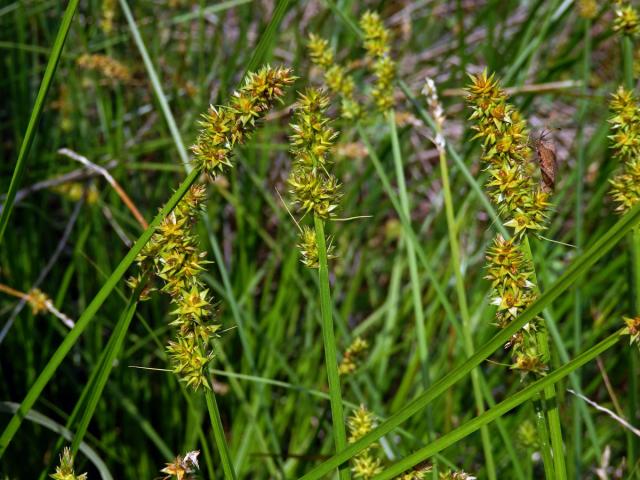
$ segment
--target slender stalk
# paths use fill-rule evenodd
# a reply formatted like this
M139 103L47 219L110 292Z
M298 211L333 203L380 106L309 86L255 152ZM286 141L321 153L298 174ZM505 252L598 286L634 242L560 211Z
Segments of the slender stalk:
M205 396L209 415L214 435L214 439L220 455L225 479L230 480L235 480L236 476L229 452L221 419L214 392L210 389L206 389Z
M64 13L60 27L51 50L43 78L38 91L34 106L32 110L13 173L0 218L0 245L7 226L9 218L12 212L16 195L26 166L26 160L34 139L36 131L45 102L46 97L59 61L79 0L70 0ZM0 446L0 455L2 450Z
M455 222L455 215L451 191L446 154L446 150L443 145L439 150L440 167L448 232L448 236L455 279L457 296L463 323L463 339L466 356L471 356L474 352L474 346L471 331L471 324L465 287L461 269L460 251ZM496 473L491 438L487 426L482 426L480 430L488 478L496 480ZM482 414L485 410L480 381L481 372L477 369L471 371L471 378L475 404L478 415ZM437 128L435 133L442 135L441 129Z
M545 411L549 427L549 431L551 442L552 455L555 475L549 478L562 480L566 480L567 476L566 469L564 447L560 421L558 401L555 386L552 383L544 388L542 395L542 405ZM533 269L532 279L535 286L536 293L540 295L540 290L532 254L528 237L526 235L522 241L524 254L528 257ZM538 347L542 356L550 360L551 356L550 354L548 334L545 325L542 330L538 335Z
M373 430L337 454L322 463L303 476L301 480L315 480L321 478L397 427L416 414L424 411L425 407L468 374L472 370L496 351L527 323L531 321L556 299L570 288L575 280L586 272L596 262L600 259L635 226L640 222L640 205L636 205L624 215L582 254L574 260L563 274L515 320L505 328L496 333L489 341L479 347L471 357L432 385L424 392L411 401ZM557 373L554 372L541 380L546 380Z
M637 349L629 347L628 352L630 362L629 381L628 417L634 424L637 417L639 399L638 396L638 376L640 372L638 353ZM631 248L633 283L633 307L636 314L640 313L640 229L636 226L633 230L631 236ZM635 465L638 460L638 438L627 430L627 446L629 465ZM636 471L636 478L640 478L640 471Z
M633 41L630 36L624 35L622 39L623 71L625 88L632 90L634 87L634 81L633 66L634 62L633 45Z
M483 189L478 179L474 176L466 165L461 157L449 143L447 143L447 150L455 165L458 169L482 206L491 219L494 225L506 239L510 238L510 233L504 225ZM398 82L401 89L413 106L420 119L432 128L436 129L436 125L433 119L423 108L404 81L400 80Z
M633 231L630 239L631 249L631 258L633 302L632 306L635 310L635 314L640 313L640 229L636 226ZM631 380L629 402L629 417L632 422L636 419L638 408L637 377L640 367L638 357L634 349L628 349L628 353L630 362L630 372ZM634 62L633 41L630 36L624 35L622 39L623 71L625 88L629 90L634 90L634 81L633 66ZM638 438L627 431L627 445L629 465L635 465L638 453ZM640 479L640 472L637 472L635 477Z
M343 407L337 358L337 351L332 312L328 267L327 251L323 220L317 216L314 216L314 221L319 261L319 276L320 302L322 321L322 330L325 354L325 360L328 380L334 440L337 453L344 450L347 444L346 439L345 420ZM340 478L344 480L350 478L350 471L346 465L340 471Z
M553 461L553 456L549 438L549 433L545 411L544 401L541 393L537 393L533 399L533 402L535 414L535 423L542 456L545 475L545 480L551 480L555 478L555 471Z
M422 383L425 389L429 387L428 355L427 342L424 321L425 323L421 295L421 291L416 259L416 253L411 241L405 242L409 270L416 329L419 356L420 360ZM403 164L395 120L395 115L392 109L386 114L390 130L392 150L401 208L406 218L410 219L410 210Z
M23 400L19 409L7 425L0 438L0 458L4 454L7 448L21 424L24 417L31 409L50 380L60 364L69 352L82 333L93 319L96 313L107 298L153 234L156 228L173 209L198 177L200 171L194 170L180 185L176 191L148 227L138 239L107 280L77 321L73 329L69 332L42 371Z
M584 134L584 125L589 102L586 98L588 93L588 84L591 73L591 19L587 18L584 21L584 28L582 72L582 92L586 100L582 101L578 116L577 146L578 148L576 166L575 202L575 244L578 254L582 253L584 242L584 218L583 199L585 167L586 148ZM582 402L576 396L573 400L573 465L574 471L573 478L580 478L581 468L582 446L582 424L579 412ZM578 281L574 293L573 329L574 353L578 352L581 348L582 326L582 291L580 287L580 281ZM578 387L578 392L581 388L581 380L580 373L576 372L573 376L574 387Z

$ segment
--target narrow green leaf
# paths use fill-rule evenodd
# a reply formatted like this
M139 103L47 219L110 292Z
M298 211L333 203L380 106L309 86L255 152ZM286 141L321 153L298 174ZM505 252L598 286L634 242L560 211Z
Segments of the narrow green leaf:
M322 331L325 354L325 363L328 379L333 432L336 452L341 451L346 445L345 419L344 415L339 374L337 362L337 350L334 327L330 291L327 254L323 220L314 215L314 220L319 262L319 267L318 271L319 277L320 302L322 321ZM346 480L350 478L349 468L342 468L340 472L340 478Z
M257 66L264 62L267 50L287 10L289 0L279 0L272 17L264 32L261 36L260 40L246 66L243 78L246 77L247 73L256 69Z
M27 127L25 135L19 151L18 159L13 173L0 218L0 245L2 241L13 208L16 194L24 172L27 157L35 137L36 130L44 105L47 94L52 82L70 26L78 4L79 0L70 0L64 13L62 21L53 45L45 71Z
M230 456L220 415L215 396L212 390L208 389L205 393L206 401L214 434L214 439L219 452L223 469L225 479L230 480L236 480L236 474Z
M142 280L132 294L125 309L122 313L117 323L98 364L95 368L96 372L95 379L87 385L92 388L87 392L85 408L76 430L71 447L73 455L77 452L80 443L83 439L98 402L101 397L108 378L113 368L114 362L121 348L132 319L136 311L139 295L146 281Z

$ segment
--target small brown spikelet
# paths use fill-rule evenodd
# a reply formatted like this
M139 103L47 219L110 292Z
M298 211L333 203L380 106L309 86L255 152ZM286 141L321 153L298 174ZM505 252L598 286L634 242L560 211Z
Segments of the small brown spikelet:
M48 304L52 303L50 299L44 292L37 288L33 288L28 294L28 302L34 315L40 314L45 312L49 310Z
M440 480L475 480L476 477L462 471L447 471L439 473Z
M432 472L432 465L426 462L424 462L415 466L412 470L401 475L396 480L423 480L429 478L428 474Z
M511 368L515 370L519 370L524 376L528 373L534 373L538 375L545 375L547 367L540 355L532 352L533 353L521 353L516 355L514 363Z
M132 81L132 76L128 67L111 57L100 54L83 54L76 60L76 64L81 68L98 72L107 79L113 81L117 81L126 83Z

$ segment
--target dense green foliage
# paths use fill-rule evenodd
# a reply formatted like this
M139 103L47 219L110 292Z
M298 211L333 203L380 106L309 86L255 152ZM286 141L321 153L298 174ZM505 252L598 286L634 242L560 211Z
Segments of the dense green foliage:
M333 2L161 0L139 1L8 1L0 7L0 205L0 478L62 478L155 478L192 470L197 449L201 478L338 478L338 464L354 457L341 471L341 478L367 470L389 479L418 464L424 469L401 478L463 478L462 470L483 479L586 478L640 478L640 438L580 395L640 427L639 349L640 270L639 143L640 112L634 90L640 62L634 46L640 23L632 8L613 1L467 1ZM554 139L557 164L555 187L544 193L533 226L517 230L518 198L505 208L497 179L512 143L517 144L518 180L532 192L542 185L534 154L546 137ZM291 69L296 81L278 83L278 91L232 95L266 65ZM206 186L197 191L199 208L181 216L169 213L194 183ZM538 350L510 350L525 326ZM526 267L502 284L497 262ZM520 288L527 292L514 309L505 307L505 291ZM486 69L510 98L477 82ZM167 296L146 287L152 269L161 281ZM173 270L166 265L183 251L192 259ZM471 108L466 98L470 74L476 75ZM76 454L74 475L69 452L57 463L65 444ZM86 166L86 160L108 170L110 177ZM492 105L483 104L483 88L491 90ZM515 230L521 251L508 243ZM182 383L173 370L191 375ZM328 99L310 87L325 87ZM173 345L173 364L165 345Z

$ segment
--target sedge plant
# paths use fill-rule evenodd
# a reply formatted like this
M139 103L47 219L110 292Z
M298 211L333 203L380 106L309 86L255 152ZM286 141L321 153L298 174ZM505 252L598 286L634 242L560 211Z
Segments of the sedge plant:
M473 128L482 141L484 162L489 174L488 188L490 197L497 206L500 214L506 218L505 226L512 228L514 236L507 241L499 234L487 256L488 262L487 277L492 283L492 303L497 306L496 321L498 327L503 328L513 322L539 295L533 260L529 244L529 236L544 230L550 203L548 186L541 181L537 182L533 172L534 164L529 160L532 155L526 123L519 111L507 101L507 97L494 78L485 71L471 78L467 99L474 110L470 118L476 122ZM566 478L563 444L555 388L550 386L545 388L543 397L535 403L537 411L536 416L547 478ZM528 374L540 376L545 374L550 361L549 342L543 319L536 319L529 323L509 341L508 346L511 350L514 361L512 368L522 373L523 377ZM551 446L547 440L548 435L551 439Z
M329 170L332 160L331 156L333 143L337 133L332 129L326 116L329 99L324 93L316 89L309 89L299 95L290 141L294 164L288 181L298 212L312 217L315 236L309 226L300 230L300 250L303 257L303 263L309 267L318 269L318 276L323 339L332 416L333 433L336 451L344 450L346 444L345 419L344 415L337 357L337 350L333 318L328 265L329 252L328 241L325 232L325 222L335 216L341 194L339 181ZM342 479L350 478L348 469L344 468L339 471Z

